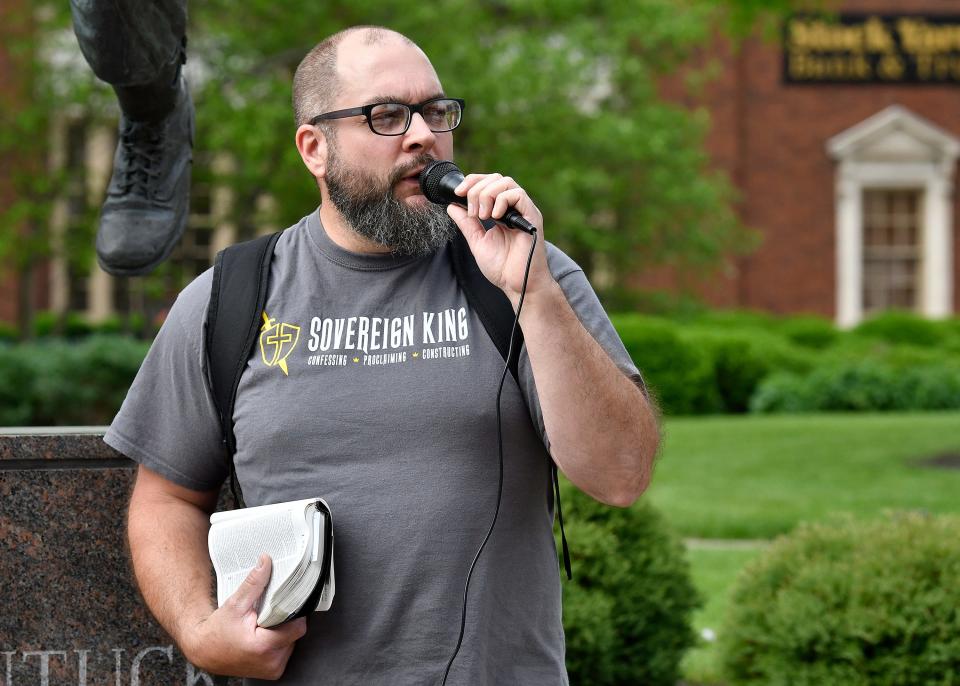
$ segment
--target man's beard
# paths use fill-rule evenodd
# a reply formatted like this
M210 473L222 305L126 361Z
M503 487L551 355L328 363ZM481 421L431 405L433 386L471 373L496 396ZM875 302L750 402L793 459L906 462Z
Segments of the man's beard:
M380 245L390 248L393 253L400 255L422 256L434 252L450 240L458 229L443 206L432 203L411 206L396 198L393 191L395 185L417 167L430 163L434 159L425 153L412 162L395 169L385 183L360 168L346 165L341 157L334 141L329 141L328 173L326 183L330 201L356 233Z

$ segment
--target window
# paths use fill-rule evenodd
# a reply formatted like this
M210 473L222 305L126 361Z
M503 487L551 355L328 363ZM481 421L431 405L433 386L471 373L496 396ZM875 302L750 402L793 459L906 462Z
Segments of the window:
M826 148L836 162L836 320L841 327L853 327L871 313L894 307L912 310L925 317L942 318L954 312L953 211L954 170L960 154L960 139L901 106L892 105L829 139Z
M864 315L894 308L921 312L922 292L922 191L918 189L899 189L895 190L865 189L863 195L863 301Z

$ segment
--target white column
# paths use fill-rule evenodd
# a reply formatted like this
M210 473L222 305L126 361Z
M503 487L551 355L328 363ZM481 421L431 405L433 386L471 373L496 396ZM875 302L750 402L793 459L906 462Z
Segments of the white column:
M923 240L922 250L923 260L921 313L932 318L943 318L952 315L953 272L952 267L952 178L938 175L927 181L925 189Z
M111 128L101 124L91 126L88 131L87 153L87 197L91 204L99 205L104 197L104 192L112 172L112 166L115 149L115 137ZM92 322L102 321L113 313L113 278L96 265L91 271L88 283L88 292L87 315Z
M210 249L210 259L211 265L219 251L236 242L236 225L229 219L234 207L234 192L230 185L215 182L211 188L211 219L214 226ZM236 168L235 159L230 155L222 153L213 157L212 168L215 178L232 174Z
M863 314L863 304L862 291L863 286L862 211L862 187L847 172L845 163L841 163L837 181L836 194L836 266L837 292L836 323L841 328L851 328L861 321Z
M50 306L52 311L61 314L67 310L69 289L67 262L64 252L64 234L66 230L68 208L66 199L62 194L58 194L53 201L50 218L51 240L50 287ZM65 132L67 119L63 116L55 117L50 128L50 147L49 166L52 173L58 172L65 166Z

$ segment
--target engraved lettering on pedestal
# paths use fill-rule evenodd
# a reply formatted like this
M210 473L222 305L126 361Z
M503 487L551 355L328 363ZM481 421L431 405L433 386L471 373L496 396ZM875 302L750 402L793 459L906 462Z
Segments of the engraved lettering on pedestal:
M5 686L12 686L12 657L16 651L5 651L2 653L5 657L6 669L5 671L6 677Z
M39 656L40 670L40 686L49 686L49 664L51 656L59 656L66 659L66 651L54 651L25 651L22 655L22 660L25 664L30 656Z
M172 664L173 660L172 651L172 645L166 646L154 646L148 647L142 650L134 657L131 668L131 675L130 686L139 686L140 680L140 676L139 671L142 660L151 652L158 652L166 655L168 662Z
M88 655L91 651L88 649L77 649L73 650L78 654L78 686L86 686L87 673Z
M199 682L201 682L206 686L214 686L214 683L210 675L203 671L196 671L196 668L189 662L187 662L186 679L186 686L193 686Z
M115 654L115 686L122 686L121 677L122 662L121 661L124 650L121 648L115 648L111 651Z

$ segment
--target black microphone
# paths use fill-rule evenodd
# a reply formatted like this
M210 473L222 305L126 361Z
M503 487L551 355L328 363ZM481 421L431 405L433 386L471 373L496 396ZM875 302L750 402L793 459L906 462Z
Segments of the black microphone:
M422 170L419 179L420 188L425 197L432 202L443 205L454 204L466 208L466 198L456 195L453 190L464 180L464 175L454 162L443 160L437 160L432 162ZM536 228L517 211L510 207L503 217L494 221L500 222L510 227L532 234L536 233ZM492 224L485 226L486 230L493 227Z

